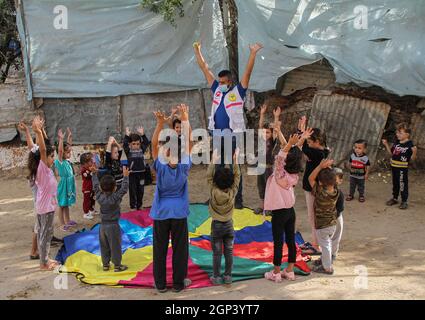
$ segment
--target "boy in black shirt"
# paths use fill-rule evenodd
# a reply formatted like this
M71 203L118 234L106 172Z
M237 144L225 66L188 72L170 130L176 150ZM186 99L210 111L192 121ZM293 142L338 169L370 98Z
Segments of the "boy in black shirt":
M389 206L397 204L399 195L401 192L401 200L400 209L408 209L407 199L408 201L408 167L410 160L415 160L416 158L417 148L410 139L411 129L404 123L397 125L397 129L396 133L397 139L395 143L390 147L387 140L383 139L382 141L388 152L392 155L391 162L393 186L393 198L385 203Z
M129 188L130 208L140 210L143 204L144 186L145 165L144 160L144 154L150 144L149 140L144 133L143 127L139 127L137 133L131 133L130 129L126 127L126 134L123 143L123 147L127 157L129 170L131 171L129 179Z
M123 178L123 172L121 164L122 149L114 137L110 136L108 141L105 158L105 165L109 174L115 178L118 190L120 188Z

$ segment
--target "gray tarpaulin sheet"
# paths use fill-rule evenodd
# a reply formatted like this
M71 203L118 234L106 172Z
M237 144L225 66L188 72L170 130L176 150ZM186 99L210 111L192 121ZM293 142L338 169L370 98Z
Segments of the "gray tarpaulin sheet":
M177 28L164 21L162 16L140 8L140 0L98 0L94 1L80 0L37 0L22 0L18 20L20 35L25 40L24 47L27 51L30 69L26 68L27 74L30 72L34 97L90 97L113 96L141 93L155 93L193 89L206 86L205 80L195 61L192 44L196 40L200 39L203 45L203 52L211 69L217 72L227 67L228 61L219 5L217 0L198 0L194 3L190 0L184 0L184 18L176 18ZM53 10L59 5L67 7L68 29L56 29L54 25L55 18L60 15Z
M260 91L275 89L276 79L299 66L312 63L324 57L331 63L339 83L355 82L361 85L378 85L391 92L401 95L411 94L421 96L425 96L425 0L370 0L366 1L352 0L236 0L239 14L239 60L242 71L249 57L248 43L261 42L266 46L259 54L250 84L250 89Z

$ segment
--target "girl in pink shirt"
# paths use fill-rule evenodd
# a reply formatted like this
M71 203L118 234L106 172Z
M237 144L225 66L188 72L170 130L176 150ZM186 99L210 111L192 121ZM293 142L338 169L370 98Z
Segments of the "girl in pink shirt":
M35 179L35 183L37 187L36 207L37 215L37 224L38 228L37 239L40 258L40 270L53 270L58 266L58 262L49 259L50 244L53 234L53 223L54 215L57 205L56 195L57 193L57 183L52 168L54 161L54 149L51 145L46 146L42 131L42 120L38 116L33 120L32 128L36 135L36 141L39 147L40 158Z
M289 140L280 151L275 160L275 165L273 173L268 179L266 188L264 209L272 211L272 227L274 246L274 259L273 257L274 270L265 273L265 278L277 282L281 282L283 278L290 280L295 280L294 267L296 260L295 227L295 212L293 207L295 203L294 187L298 181L298 174L301 170L302 151L296 145L299 139L297 134L291 136ZM285 235L285 241L288 247L288 267L281 272L283 242L283 235ZM279 127L275 127L281 137L282 135Z

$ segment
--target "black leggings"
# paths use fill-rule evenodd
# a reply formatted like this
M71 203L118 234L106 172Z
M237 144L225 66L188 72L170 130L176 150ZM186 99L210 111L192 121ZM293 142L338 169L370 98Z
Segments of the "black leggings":
M282 260L283 240L283 236L285 233L285 241L288 247L288 263L296 263L296 255L295 232L295 220L296 222L295 211L293 207L288 209L281 209L272 211L272 229L274 245L274 255L273 264L276 266L281 266Z

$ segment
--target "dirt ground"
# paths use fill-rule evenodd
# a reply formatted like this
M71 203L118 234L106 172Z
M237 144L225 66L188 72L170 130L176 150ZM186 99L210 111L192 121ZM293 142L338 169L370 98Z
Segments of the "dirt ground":
M58 274L38 271L38 262L28 260L31 241L31 230L34 221L31 192L24 178L1 179L0 190L0 299L221 299L420 299L425 299L425 209L425 173L412 172L410 176L410 208L404 212L395 207L386 207L385 202L391 195L391 178L386 174L373 174L366 186L367 201L363 205L356 200L346 204L346 209L344 213L345 227L339 256L335 264L335 274L331 276L313 274L306 277L298 277L296 281L277 284L261 279L233 283L231 287L222 286L210 288L188 290L177 294L170 292L161 295L152 289L129 289L86 285L78 282L73 275L68 275L68 290L59 290L54 288L54 281ZM205 175L206 167L193 167L190 178L190 202L202 202L207 200ZM303 191L298 185L296 209L298 229L309 242L310 237ZM253 208L257 206L259 201L256 185L256 177L244 175L244 193L245 205ZM82 220L82 199L79 192L77 204L71 211L72 218L80 223L80 228L89 227L99 221L88 222ZM153 194L153 186L148 186L145 192L144 206L150 206ZM129 211L127 197L123 203L123 211ZM52 247L51 256L54 257L59 247ZM55 235L61 237L65 235L56 228ZM80 193L81 179L77 178L77 188ZM348 184L346 180L342 189L347 192Z

